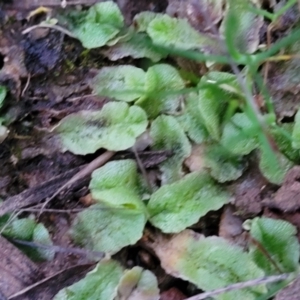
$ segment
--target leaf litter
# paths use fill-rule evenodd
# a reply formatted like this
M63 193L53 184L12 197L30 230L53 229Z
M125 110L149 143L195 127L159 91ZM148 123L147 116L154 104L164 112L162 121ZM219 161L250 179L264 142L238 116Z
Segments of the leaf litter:
M0 7L3 18L2 40L0 47L3 63L0 73L0 159L3 167L0 176L1 217L0 230L12 249L20 248L25 254L15 254L26 262L25 255L36 261L33 270L11 271L35 277L26 285L18 284L18 290L4 290L5 283L0 283L0 291L10 299L31 295L43 299L156 299L189 297L201 291L206 292L257 280L257 284L243 289L237 288L214 295L213 299L268 299L298 276L299 245L296 233L300 225L296 221L298 207L299 119L297 96L298 42L283 48L282 61L272 61L259 70L272 97L275 111L268 106L266 93L261 88L259 76L252 83L251 59L270 46L265 35L270 16L261 12L261 2L209 0L170 1L166 3L141 1L138 5L127 1L81 2L85 7L74 9L72 1L67 2L67 8L60 9L57 1L46 3L53 8L51 14L39 8L26 20L28 1L21 5L15 2ZM271 43L291 34L292 27L297 27L298 11L292 6L271 24ZM239 82L242 76L252 93L261 92L266 101L259 109L261 128L254 120ZM290 280L267 285L258 281L263 277L279 273L290 273ZM95 170L88 166L106 150L117 151L116 155ZM265 4L274 14L285 8L280 1L279 5ZM240 66L242 75L231 73L236 61ZM63 283L55 288L52 281L63 277ZM83 271L79 277L70 275L71 269ZM38 269L42 272L42 280L31 275ZM226 47L233 59L233 66L228 59ZM203 63L189 61L193 56ZM232 24L236 25L236 33L232 35ZM149 135L144 144L141 135ZM77 201L91 196L91 201ZM62 249L69 251L68 259ZM181 61L179 54L187 55ZM287 12L293 13L289 21ZM262 136L267 138L267 147Z

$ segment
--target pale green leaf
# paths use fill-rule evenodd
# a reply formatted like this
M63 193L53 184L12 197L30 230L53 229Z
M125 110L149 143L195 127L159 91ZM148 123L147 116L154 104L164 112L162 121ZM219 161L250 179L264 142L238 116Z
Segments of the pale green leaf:
M270 132L276 143L281 153L287 157L290 160L294 162L300 162L300 152L299 150L294 148L293 145L293 141L292 132L294 127L294 123L285 123L280 125L280 127L276 127L270 131Z
M91 206L78 214L71 228L71 235L74 241L87 249L105 252L110 254L114 254L126 246L135 244L142 236L143 231L146 221L146 217L145 212L135 208L136 204L139 199L133 198L137 196L129 190L124 190L127 194L124 195L127 206L121 207L111 207L107 205L96 204ZM121 194L117 194L118 198ZM131 192L131 198L129 196Z
M271 154L263 148L261 148L260 158L259 165L260 170L264 177L268 179L271 183L277 184L281 184L283 182L284 178L288 171L292 168L294 164L289 160L283 154L274 152L273 155L269 155Z
M218 140L220 139L221 131L220 124L221 126L221 121L222 113L225 107L224 104L224 93L217 87L213 85L200 88L198 95L198 104L199 110L205 126L207 130L210 134L213 139Z
M141 69L133 66L127 65L120 65L113 67L105 67L100 70L98 74L95 78L93 84L93 89L95 93L101 96L106 96L114 98L120 100L129 102L137 99L145 94L145 84L146 76L145 72Z
M124 25L124 19L122 14L117 4L112 1L105 1L100 3L96 3L95 5L91 6L86 17L86 19L93 22L98 23L110 24L120 28Z
M221 144L231 152L240 155L244 155L248 154L259 146L257 135L258 131L255 125L248 117L245 113L236 113L231 119L224 127L222 136L221 140Z
M165 185L158 189L151 197L147 207L150 215L150 222L156 227L167 233L174 233L179 232L187 227L192 225L198 221L200 217L204 216L210 211L219 209L231 199L228 193L217 186L210 176L204 173L198 173L194 172L187 175L182 179L172 184Z
M296 149L300 149L300 109L299 109L296 114L295 117L295 121L294 128L292 133L292 137L293 141L292 146Z
M299 262L299 244L296 236L297 232L296 228L291 224L285 221L268 218L256 218L250 221L251 226L250 231L251 236L262 245L280 270L282 273L296 271L299 267L298 260ZM250 253L258 266L268 274L275 274L279 271L255 244L251 244Z
M233 245L220 237L206 237L190 230L186 230L174 236L162 238L154 243L154 250L159 259L164 270L173 276L178 277L195 284L199 288L205 291L209 291L229 286L229 285L263 277L264 273L252 260L250 255L237 246ZM266 287L263 285L258 285L250 288L238 289L217 295L213 299L224 300L242 299L245 300L254 300L260 295L266 292Z
M72 285L61 290L54 298L54 300L105 300L114 300L117 295L117 289L118 285L123 273L123 269L117 262L110 260L103 260L98 263L96 267L86 275L83 279Z
M138 185L138 181L137 166L135 161L129 159L127 160L121 160L108 162L104 166L99 168L92 173L92 178L89 187L94 198L97 199L97 192L100 192L104 190L108 190L116 187L120 187L124 186L131 190L135 190Z
M147 29L151 21L155 19L158 16L162 16L162 14L157 13L149 11L144 11L134 16L133 23L135 28L137 32L145 32Z
M115 37L119 32L124 25L124 20L122 15L118 7L114 2L110 1L106 1L104 2L98 3L93 6L89 9L88 13L85 18L80 25L75 27L73 31L77 38L82 42L83 46L89 49L94 48L100 47L104 46L107 42Z
M206 168L208 169L211 176L219 182L222 183L235 180L239 178L243 173L246 167L245 161L239 156L234 155L220 145L213 144L204 146L203 160Z
M180 103L183 99L183 95L177 93L185 87L185 85L183 80L180 76L178 71L173 67L167 64L156 64L148 69L146 75L146 80L145 87L147 95L136 102L136 104L142 107L147 113L149 117L153 118L157 117L161 113L165 113L172 114L176 113L179 108Z
M148 26L147 31L148 35L150 36L154 43L166 47L170 47L179 49L183 50L196 49L201 49L203 50L212 48L217 50L218 46L218 41L211 38L200 33L191 26L186 19L182 19L172 18L167 15L159 15L150 22Z
M189 141L184 132L182 128L178 122L175 118L171 116L162 115L153 121L151 125L150 134L153 140L153 149L158 150L167 150L172 151L172 156L162 163L160 165L160 169L162 172L162 184L171 183L179 179L183 176L182 167L183 162L185 158L189 156L191 152L191 147Z
M36 224L35 220L31 218L24 218L20 219L16 219L11 222L4 230L2 234L10 238L29 241L32 240L33 235Z
M148 123L145 112L139 106L133 106L129 107L126 103L120 102L110 102L103 106L102 111L83 111L69 115L62 120L55 129L58 132L61 139L64 150L68 150L76 154L85 154L92 153L101 148L116 151L128 149L128 148L133 146L137 137L145 131Z
M7 94L7 88L4 86L0 85L0 108L1 108L4 102L5 98ZM0 124L1 126L1 122Z
M135 161L131 160L121 160L109 162L93 172L89 188L90 188L93 199L110 207L125 208L133 209L141 211L145 211L144 205L139 195L140 185L140 179L137 172L137 167Z
M218 87L229 94L234 94L241 95L243 92L237 79L236 75L230 73L224 72L211 71L203 76L201 80L203 82L217 85Z
M199 107L199 101L198 97L196 93L191 93L187 97L183 114L176 116L176 118L183 128L191 140L198 144L199 144L208 139L209 135L206 128L204 124L204 120L202 119Z
M124 247L133 244L141 237L146 221L146 209L138 192L139 186L139 181L136 163L132 160L111 161L93 172L90 187L93 199L99 203L78 214L72 227L71 234L76 243L78 243L90 249L111 253L115 253Z
M118 289L118 296L115 300L120 300L124 299L129 300L140 300L138 299L147 300L160 300L158 285L157 280L154 274L148 270L145 270L140 267L136 266L130 270L126 270L123 275L120 281Z
M110 60L115 61L129 56L136 59L143 58L148 58L154 62L157 62L167 56L161 52L158 52L155 46L154 47L150 38L144 34L136 34L130 39L125 41L121 41L117 43L113 46L103 50L102 53L110 59Z
M134 29L131 27L127 28L124 28L119 32L117 36L108 42L107 42L106 46L111 47L119 43L125 42L130 40L135 34Z
M45 248L41 247L37 247L36 251L39 257L39 259L48 260L50 260L49 261L53 259L55 255L54 249L50 247L53 246L53 243L50 236L48 231L44 225L40 223L39 222L34 229L33 236L32 238L33 242L41 245L45 245L47 247Z

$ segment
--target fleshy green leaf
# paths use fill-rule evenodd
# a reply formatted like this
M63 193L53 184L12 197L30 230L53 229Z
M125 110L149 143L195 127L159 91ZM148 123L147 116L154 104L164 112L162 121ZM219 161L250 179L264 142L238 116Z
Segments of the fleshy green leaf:
M153 149L158 150L168 150L172 151L172 156L165 161L160 165L160 169L162 172L162 184L171 183L179 179L183 176L182 167L183 162L185 158L189 156L191 151L191 147L189 142L182 128L175 118L171 116L162 115L153 121L151 125L150 134L153 140Z
M50 247L48 248L39 248L39 246L36 250L40 259L51 260L55 257L55 253L54 249L51 249L51 246L53 246L53 243L50 236L48 231L43 224L39 223L34 229L33 236L33 242L39 244L44 245Z
M178 92L185 87L184 81L180 76L178 71L173 67L167 64L156 64L148 69L146 75L146 81L145 88L148 95L136 102L136 104L142 107L147 113L149 117L153 118L157 117L160 113L164 113L173 114L178 110L180 102L183 98L181 94L174 94L174 91Z
M158 16L162 16L162 14L157 13L149 11L144 11L146 12L142 12L136 15L133 20L134 26L137 32L145 32L147 29L151 21L155 19Z
M96 267L86 275L83 279L76 283L68 287L61 290L54 298L54 300L98 300L102 299L109 300L114 300L117 295L117 288L120 280L122 276L123 270L121 266L117 262L110 260L103 260L98 263Z
M141 69L133 66L127 65L119 65L121 66L109 67L105 67L101 69L95 79L93 84L94 92L102 96L108 96L120 100L129 102L137 99L145 94L145 84L146 76L145 72Z
M76 154L85 154L92 153L101 148L117 151L127 149L135 144L135 139L146 130L148 121L145 113L139 106L133 106L129 107L126 103L120 102L110 102L103 106L102 111L82 111L78 113L72 114L64 118L58 125L56 129L60 136L64 149L72 152Z
M197 222L199 218L205 215L210 211L219 209L230 200L228 193L219 188L211 178L206 173L196 173L196 172L187 175L182 179L172 184L165 185L160 188L152 195L148 204L148 211L150 215L150 222L164 232L169 233L176 233Z
M114 2L110 1L106 1L104 2L98 3L93 6L89 9L88 13L85 18L80 25L75 27L74 33L77 37L82 43L84 47L90 49L104 46L107 42L116 36L124 25L124 20L122 15L118 7Z
M1 86L0 84L0 109L2 106L4 101L7 94L7 88L5 86ZM1 122L0 124L1 126Z
M119 298L117 299L136 300L140 299L145 300L160 300L158 285L157 287L157 280L154 274L148 270L144 270L140 267L136 266L130 270L126 270L119 284L118 290L118 294Z
M114 254L126 246L134 244L141 238L146 221L146 217L145 212L136 208L136 204L139 200L134 193L129 190L124 190L124 196L125 200L115 201L116 202L125 202L127 206L121 207L112 207L105 205L96 204L91 206L78 214L71 228L71 235L74 241L86 248L92 250L105 252L110 254Z
M219 140L221 133L221 127L220 129L222 112L225 108L224 103L224 94L219 88L214 85L210 85L202 88L200 88L198 95L199 101L198 103L201 116L203 120L207 130L210 134L215 140Z
M265 178L266 178L272 183L276 184L280 184L283 182L284 178L288 171L295 165L282 154L281 153L277 153L271 156L267 150L262 148L261 153L259 165L260 170Z
M111 207L126 208L134 209L144 211L144 205L139 196L140 180L137 171L137 167L135 161L131 160L120 160L118 161L113 161L96 170L92 174L92 179L89 186L93 199L101 203L105 203Z
M272 130L271 129L271 134L275 141L277 146L278 146L280 152L284 155L290 160L294 162L300 162L300 151L297 149L293 148L293 142L292 133L294 125L293 123L283 123L285 124L281 124L280 129L277 127Z
M222 147L223 146L213 144L215 145L208 145L204 147L203 159L206 168L208 169L211 176L219 182L222 183L238 179L243 173L245 169L246 165L240 156L234 155L227 150Z
M211 71L203 76L202 78L202 82L213 84L217 85L218 87L229 94L232 94L241 95L243 92L237 79L236 75L230 73L224 72Z
M32 240L33 235L36 224L35 220L30 218L24 218L20 219L16 219L9 224L4 230L3 235L8 237L10 238L23 240L28 241Z
M250 231L251 236L263 246L272 259L283 273L296 271L299 267L298 263L299 259L299 244L296 235L297 231L295 227L286 221L267 218L256 218L250 221L251 226ZM276 274L278 270L256 245L252 244L250 253L258 266L268 274Z
M99 203L80 213L77 217L72 227L71 233L74 241L90 249L111 253L115 253L124 247L133 244L141 237L146 221L146 209L139 194L139 180L136 163L132 160L111 161L93 172L90 187L93 199Z
M293 144L292 144L295 149L300 149L300 109L299 109L295 116L295 121L294 128L292 134Z
M231 152L235 154L242 155L248 154L252 151L258 147L257 130L256 126L250 120L245 113L236 113L231 119L224 127L222 136L221 140L221 144Z
M203 50L211 48L216 49L218 48L218 42L200 33L191 26L186 19L182 19L172 18L167 15L159 15L150 22L147 31L148 35L150 36L154 43L162 46L167 47L177 48L182 50L197 49L201 49Z
M150 38L144 34L136 34L128 40L119 42L114 45L113 46L103 50L102 52L106 56L113 61L121 59L129 56L136 59L141 58L148 58L154 62L157 62L167 56L162 53L157 51Z
M189 138L193 140L195 143L199 144L206 140L209 135L205 126L204 125L204 120L202 119L199 107L199 100L197 94L193 93L187 97L185 104L185 109L184 113L176 117L178 121L182 126L184 130L188 134Z
M179 277L195 284L201 289L205 291L209 291L233 284L258 278L264 276L263 272L252 260L250 255L242 251L242 249L234 245L219 237L206 237L190 230L186 230L174 236L162 238L154 245L154 250L160 261L162 266L166 272L176 277ZM266 292L266 287L262 284L249 288L235 290L214 296L214 299L223 300L243 299L244 300L255 300L260 295Z

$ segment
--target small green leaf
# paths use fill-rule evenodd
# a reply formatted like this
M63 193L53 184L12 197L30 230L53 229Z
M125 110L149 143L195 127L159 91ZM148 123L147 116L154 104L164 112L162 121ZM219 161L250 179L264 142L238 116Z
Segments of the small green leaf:
M273 156L270 156L269 152L262 148L261 147L261 152L259 166L260 170L265 178L266 178L272 183L276 184L280 184L283 182L284 178L288 171L295 165L282 154L280 153L276 153L275 152Z
M130 270L126 270L123 275L120 281L118 289L118 293L119 299L136 300L140 299L145 300L160 300L157 280L154 274L148 270L145 270L140 267L136 266Z
M137 166L134 160L127 159L129 160L121 160L108 162L104 166L99 168L92 173L92 178L89 187L92 193L92 195L95 199L99 198L97 192L100 192L104 190L108 190L116 187L120 187L124 186L131 190L135 190L137 188L138 182Z
M234 155L219 145L214 144L210 145L204 146L203 158L205 166L209 171L210 175L219 182L222 183L235 180L239 178L243 173L246 167L245 161L239 156Z
M128 40L119 42L114 45L113 46L103 50L102 53L110 59L110 60L115 61L129 56L136 59L141 58L148 58L154 62L157 62L166 56L166 55L157 51L150 38L144 34L136 34Z
M162 184L171 183L179 179L183 176L182 167L183 162L185 158L189 156L191 152L191 147L189 141L180 125L175 118L171 116L162 115L153 121L151 125L150 134L153 140L153 149L158 150L168 150L172 151L172 156L165 161L160 165L160 169L162 172Z
M299 244L296 235L297 231L295 227L286 221L267 218L256 218L250 221L251 226L250 229L250 233L253 238L260 243L283 273L296 271L299 267L298 260L299 262ZM256 264L268 274L275 274L279 271L276 268L266 256L256 245L252 244L250 252Z
M8 237L10 238L23 240L28 241L32 240L33 235L36 224L35 220L31 218L23 218L21 219L16 219L12 222L4 229L3 234L3 235Z
M39 246L36 250L38 254L39 258L39 259L51 261L54 257L55 255L55 251L50 247L54 245L53 244L53 243L50 236L48 231L43 224L39 223L34 229L33 236L32 238L34 243L40 244L43 245L47 246L50 248L39 248Z
M165 185L158 189L151 197L147 207L150 215L150 222L156 227L167 233L176 233L197 222L199 218L207 214L207 212L221 208L224 204L229 202L230 198L228 193L219 188L210 177L210 176L204 173L196 173L196 172L187 175L182 179L172 184Z
M102 299L109 300L114 300L117 295L117 288L120 280L122 276L123 270L121 266L117 262L110 260L103 260L98 263L96 267L86 275L83 279L76 283L68 287L61 290L54 298L54 300L98 300Z
M135 244L142 236L143 231L146 221L146 216L144 211L136 208L136 204L140 199L136 197L135 193L124 189L124 196L125 200L115 200L114 206L98 204L93 205L78 214L71 228L71 235L74 241L87 249L105 252L110 254L114 254L126 246ZM126 202L127 206L117 207L116 203L122 203ZM116 195L119 197L120 193Z
M136 163L132 160L111 161L93 172L90 187L92 196L99 204L94 205L78 215L72 227L71 233L74 241L90 249L111 253L115 253L124 247L133 244L141 237L146 221L146 209L139 194L139 184L140 180L137 171Z
M242 155L246 155L248 154L259 146L257 135L257 129L255 125L251 121L245 113L236 113L231 119L224 127L222 136L221 140L221 144L231 152L235 154Z
M0 109L3 105L4 101L7 94L7 88L4 86L0 85Z
M271 130L271 134L275 141L281 153L287 157L290 160L294 162L300 162L300 151L297 149L293 148L293 142L292 133L294 125L293 123L285 123L280 125L280 129L279 127L277 127Z
M206 237L190 230L186 230L171 237L161 238L154 246L154 250L160 261L162 266L166 272L174 276L193 283L202 290L209 291L229 286L229 285L263 277L264 273L252 260L250 255L242 251L242 249L234 245L219 237ZM213 299L224 300L242 299L245 300L255 300L260 295L266 293L266 286L261 284L250 288L239 289L217 295Z
M180 103L183 98L182 94L174 94L174 92L178 92L184 88L185 86L183 79L180 76L178 71L173 67L167 64L156 64L148 69L146 75L146 82L145 87L147 95L136 102L136 104L142 107L147 113L149 117L153 118L157 117L161 113L165 113L172 114L176 113L179 107Z
M199 107L199 101L197 93L192 93L188 95L185 104L185 108L184 113L176 117L176 118L190 138L192 140L196 143L199 144L207 140L209 135L206 128L204 124L204 120L202 119Z
M220 124L221 126L221 122L222 110L223 112L225 107L224 104L224 94L219 88L214 85L210 85L202 88L200 88L198 95L198 99L199 110L207 130L209 132L213 139L218 140L220 139L221 131Z
M128 208L144 211L145 209L144 205L139 196L140 184L140 179L137 172L137 166L134 160L120 160L116 161L113 161L96 170L92 174L92 179L89 186L93 199L101 203L105 203L111 207Z
M100 70L98 74L94 80L93 85L94 92L101 96L106 96L114 98L118 100L129 102L137 99L145 94L145 80L146 76L144 71L141 69L133 66L127 65L122 65L114 67L105 67Z
M148 35L150 36L154 43L162 46L167 47L177 48L182 50L199 49L203 50L212 48L217 50L218 46L218 41L211 38L200 33L191 26L186 19L182 19L172 18L167 15L157 15L149 24L147 30Z
M292 146L296 149L300 149L300 109L299 109L296 114L295 117L295 123L294 128L292 133L292 137L293 141Z
M209 84L214 84L216 85L225 92L229 93L227 94L232 94L241 95L243 92L237 79L236 75L227 72L223 72L211 71L203 76L202 78L202 82Z
M83 20L80 25L75 27L73 31L77 37L82 43L84 47L89 49L94 48L103 47L110 40L114 38L119 32L124 25L124 20L122 15L118 7L114 2L110 1L106 1L104 2L96 4L89 9L88 13Z
M162 14L157 13L149 11L145 11L138 14L134 16L133 23L135 28L137 32L145 32L147 29L151 21L155 19L158 16L162 16Z
M84 155L89 153L93 153L100 148L116 151L128 149L134 145L136 137L137 137L145 131L148 121L145 113L139 106L133 106L129 107L126 103L120 102L110 102L103 106L102 111L82 111L78 113L72 114L64 118L58 125L55 130L59 133L64 149L64 150L68 150L76 154L80 154Z

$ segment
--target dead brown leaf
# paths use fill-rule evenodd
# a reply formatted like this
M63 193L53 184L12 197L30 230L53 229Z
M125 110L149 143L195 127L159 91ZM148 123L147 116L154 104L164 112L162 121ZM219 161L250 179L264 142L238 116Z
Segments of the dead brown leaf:
M246 237L244 233L243 235L243 226L242 228L243 221L240 217L235 214L235 211L233 207L229 205L227 205L224 209L222 214L221 217L219 228L219 236L224 238L233 243L233 244L237 244L243 247L246 245Z

